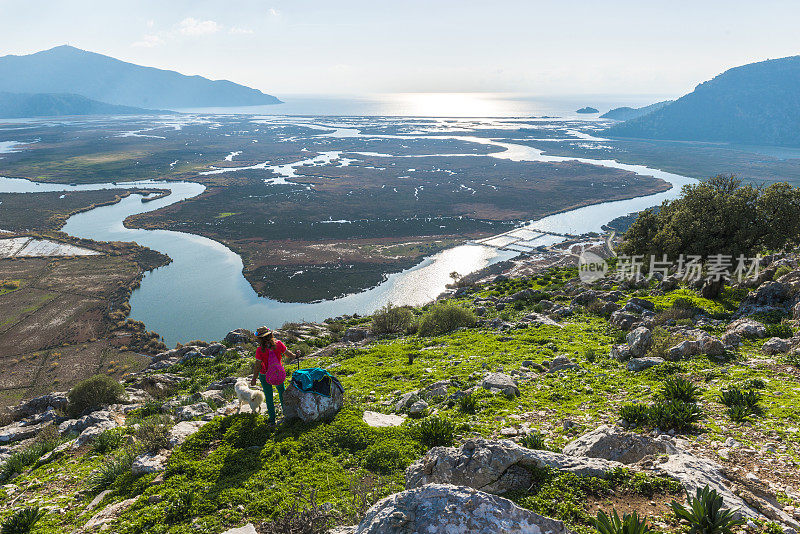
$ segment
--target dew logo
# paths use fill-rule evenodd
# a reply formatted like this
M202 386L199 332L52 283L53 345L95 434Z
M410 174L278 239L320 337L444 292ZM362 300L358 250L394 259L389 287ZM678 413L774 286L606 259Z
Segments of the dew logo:
M608 272L609 266L606 260L598 254L594 252L586 250L586 245L583 245L580 253L577 257L578 274L581 281L585 283L590 283L604 278ZM612 257L616 255L613 250L612 241L615 234L611 233L606 239L605 244L605 248Z

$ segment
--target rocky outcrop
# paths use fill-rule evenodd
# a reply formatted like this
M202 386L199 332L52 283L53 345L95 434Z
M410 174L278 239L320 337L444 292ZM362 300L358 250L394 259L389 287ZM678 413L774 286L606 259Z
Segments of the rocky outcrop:
M644 356L652 344L652 334L651 330L643 326L640 326L629 332L626 339L630 349L631 357L636 358Z
M56 392L40 396L21 403L11 408L10 413L12 421L18 421L47 411L50 409L61 409L65 408L68 402L66 393L60 392Z
M543 467L547 466L581 475L600 476L610 470L623 464L599 459L583 458L547 451L528 449L508 440L470 439L460 447L435 447L406 469L406 488L410 489L433 483L466 486L496 494L500 494L517 489L527 489L532 482L529 467Z
M224 341L231 344L246 343L253 341L254 338L252 333L250 331L243 329L236 329L229 332L225 335Z
M430 484L391 495L372 506L355 530L357 534L462 533L485 534L565 534L569 532L561 521L553 520L517 506L510 500L470 488L444 484Z
M517 385L512 377L506 374L496 372L494 373L490 373L485 376L481 384L482 387L490 391L498 391L509 396L518 396L520 393Z
M676 449L670 440L657 438L637 433L628 432L618 427L603 425L567 444L563 450L563 454L581 457L600 458L627 464L632 464L640 461L648 456L671 453L675 453Z
M390 414L384 414L377 412L369 411L365 411L363 415L363 420L368 426L378 428L398 426L402 424L405 420L403 417Z
M626 369L633 372L639 372L663 363L666 361L663 358L650 356L649 357L635 358L630 359L627 364Z
M198 431L202 426L206 424L206 421L182 421L173 426L168 433L168 440L170 447L174 448L179 446L190 436Z
M303 392L293 385L287 387L283 396L283 411L285 419L299 419L306 423L321 420L328 420L341 410L344 402L344 392L335 382L331 387L331 396L325 396L310 392Z
M342 341L349 342L359 342L364 340L368 338L370 333L369 329L361 327L351 327L347 329L342 337Z
M170 451L165 449L155 453L147 453L137 456L132 463L131 472L135 475L141 475L154 473L164 470Z
M735 334L742 338L762 338L766 337L766 327L761 323L749 318L742 318L733 322L727 327L726 334Z

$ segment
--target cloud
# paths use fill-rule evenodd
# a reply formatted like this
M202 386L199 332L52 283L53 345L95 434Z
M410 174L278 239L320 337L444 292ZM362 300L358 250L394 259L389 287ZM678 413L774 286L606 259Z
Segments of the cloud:
M276 17L280 16L280 12L276 9L274 8L270 8L269 11L270 15Z
M234 26L228 30L228 33L232 34L241 35L252 34L255 32L251 29Z
M145 34L140 41L134 42L132 46L137 47L152 48L160 45L164 43L163 39L157 35L151 34Z
M178 24L177 29L180 34L191 36L199 36L213 34L218 32L221 30L221 26L216 22L212 20L201 21L192 17L189 17L184 19Z

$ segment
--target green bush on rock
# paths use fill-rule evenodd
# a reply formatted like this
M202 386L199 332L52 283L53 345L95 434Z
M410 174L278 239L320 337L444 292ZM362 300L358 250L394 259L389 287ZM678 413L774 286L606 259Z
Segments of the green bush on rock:
M96 375L80 382L73 387L68 393L68 404L67 411L72 417L76 417L82 414L86 410L100 407L106 405L117 403L122 399L124 392L124 388L118 381L111 377L106 375Z
M419 335L424 336L432 336L445 334L463 327L471 327L475 325L476 321L476 316L472 310L462 307L450 301L445 301L434 304L421 321L418 330Z

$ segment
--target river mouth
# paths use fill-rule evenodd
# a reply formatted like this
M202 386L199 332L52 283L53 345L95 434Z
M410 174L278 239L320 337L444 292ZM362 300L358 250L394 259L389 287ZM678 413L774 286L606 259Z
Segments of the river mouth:
M161 334L168 345L193 339L220 339L231 329L265 324L273 328L292 321L316 321L347 314L367 314L390 302L397 305L420 305L435 299L451 281L450 272L466 274L515 256L518 252L500 247L469 243L453 247L427 257L412 268L389 275L375 287L336 299L310 303L281 302L258 296L242 274L242 259L222 244L206 237L175 231L126 228L123 222L129 216L156 210L201 194L206 187L195 182L169 182L153 180L68 186L1 178L0 192L23 192L104 189L141 187L170 189L170 195L144 203L139 195L131 195L112 205L99 207L70 217L62 230L70 235L102 241L133 241L168 255L174 260L171 264L146 273L139 288L131 295L131 318L143 321L148 328ZM591 205L542 218L518 230L544 231L557 234L581 234L601 230L601 226L618 216L643 209L677 195L681 186L695 180L642 166L622 164L611 160L584 159L580 162L625 170L662 179L672 186L670 190L653 195ZM415 133L361 133L364 128L386 125L384 121L372 122L361 118L354 122L270 117L255 120L291 124L313 124L320 134L331 139L353 137L407 139L436 137L457 139L464 142L490 146L499 151L489 153L489 157L514 161L561 162L577 159L546 156L539 150L523 145L466 134L464 127L437 121L427 130L414 123ZM290 184L296 168L305 164L328 164L333 154L318 155L311 152L308 162L301 162L275 169L278 176L271 185ZM546 234L527 240L530 247L553 244L553 235ZM226 167L208 172L236 172L236 168ZM470 156L474 154L443 154L448 157ZM229 161L235 163L235 153Z

